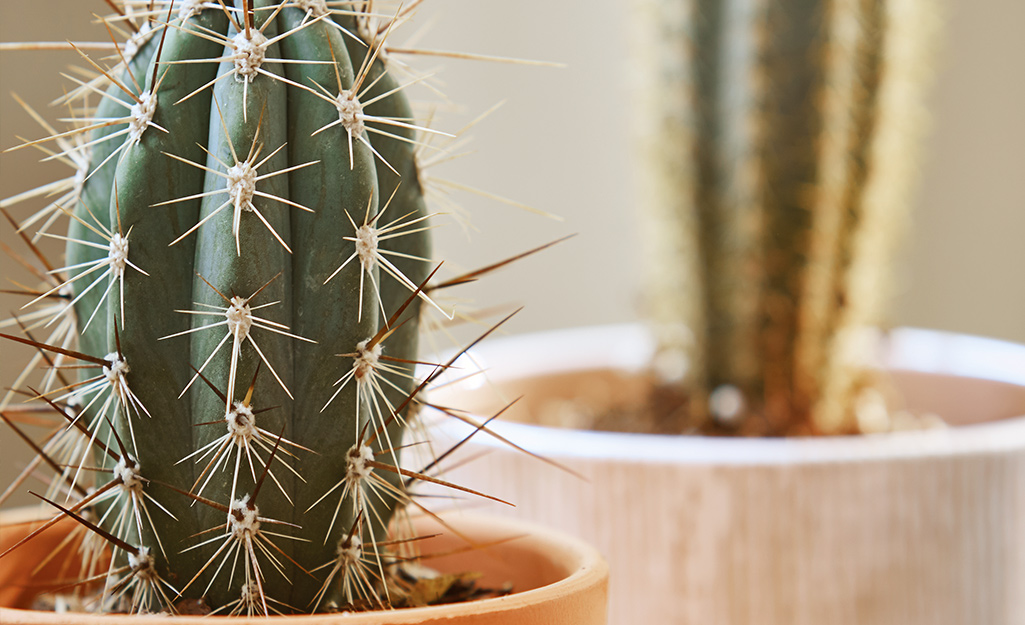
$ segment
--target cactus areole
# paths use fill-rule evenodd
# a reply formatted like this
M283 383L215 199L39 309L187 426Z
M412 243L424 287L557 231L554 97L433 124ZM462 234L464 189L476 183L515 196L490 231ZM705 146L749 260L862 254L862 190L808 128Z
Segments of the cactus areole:
M67 240L65 308L53 321L74 313L78 339L62 352L80 379L47 396L73 422L78 448L61 461L75 492L98 470L102 487L64 506L114 551L100 609L158 613L201 602L217 614L291 613L388 606L395 598L381 580L392 574L395 557L384 544L392 513L406 503L409 474L398 468L399 449L414 390L412 363L416 361L418 304L431 301L420 289L430 271L425 207L414 158L414 127L400 77L389 71L383 42L392 23L360 2L240 0L229 2L124 3L124 28L133 9L145 23L93 81L79 89L97 108L82 122L94 125L71 156L83 162Z

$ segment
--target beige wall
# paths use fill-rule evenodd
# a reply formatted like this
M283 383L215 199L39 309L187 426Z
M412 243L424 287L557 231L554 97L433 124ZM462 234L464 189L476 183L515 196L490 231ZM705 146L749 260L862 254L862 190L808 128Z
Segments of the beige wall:
M524 303L528 307L510 327L515 332L635 319L639 239L634 227L630 157L630 63L624 28L628 2L608 0L432 0L424 12L439 16L421 42L424 46L557 61L567 64L564 70L457 61L419 63L424 67L444 67L438 77L451 99L466 108L464 114L447 113L438 126L453 128L502 99L508 103L475 129L472 154L435 173L563 215L566 222L555 224L467 194L461 198L479 232L466 236L457 225L439 229L439 245L450 266L474 267L574 231L581 235L472 289L475 297L486 303ZM933 106L935 131L927 147L915 224L900 273L903 287L893 309L895 322L1025 341L1025 114L1025 38L1019 29L1025 21L1025 4L1018 0L948 0L948 23ZM38 106L60 93L55 72L76 60L73 53L4 52L0 58L0 146L14 145L16 136L37 137L40 131L8 96L14 90ZM81 27L92 11L105 11L100 0L3 0L0 41L79 38L97 30ZM25 152L0 156L0 196L10 195L63 173L61 166L39 167ZM0 345L2 380L10 380L22 351L8 343ZM21 305L21 298L0 296L0 316ZM28 279L4 257L2 275ZM15 239L4 223L0 236L6 243ZM12 446L6 432L0 439L5 451ZM0 458L0 470L11 466L6 454Z

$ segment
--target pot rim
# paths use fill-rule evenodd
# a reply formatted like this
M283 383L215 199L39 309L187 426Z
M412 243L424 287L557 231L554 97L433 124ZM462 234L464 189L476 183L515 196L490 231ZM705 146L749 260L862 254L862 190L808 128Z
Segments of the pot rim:
M496 420L488 426L495 433L538 455L555 460L609 459L626 462L712 465L767 465L881 461L942 456L1024 451L1025 447L1025 414L995 421L941 429L827 437L743 438L604 432L547 427ZM506 337L485 342L457 362L452 384L468 389L503 380L576 371L613 369L628 373L645 372L655 350L655 342L642 324L618 324L572 328ZM915 328L897 328L887 333L876 356L891 371L937 374L1001 382L1025 387L1025 346L995 339ZM430 424L450 436L463 438L473 431L470 427L439 415ZM473 439L477 446L508 449L507 445L494 437L478 436ZM487 376L466 374L477 370L487 371Z
M105 625L109 623L129 623L158 618L174 625L208 625L215 622L244 625L275 623L304 625L414 625L454 624L465 622L474 624L487 622L488 617L497 617L499 623L515 623L520 613L535 613L538 605L550 604L555 612L597 597L607 600L608 565L598 550L584 541L563 532L523 520L455 510L443 514L445 521L484 545L512 537L519 547L529 546L533 552L544 554L548 561L570 571L566 576L552 583L504 596L459 603L384 611L305 615L238 617L183 616L161 617L150 615L60 613L0 607L0 623L54 625L72 622L78 625ZM28 523L50 518L39 505L0 510L0 527ZM438 522L425 516L426 522L434 527Z

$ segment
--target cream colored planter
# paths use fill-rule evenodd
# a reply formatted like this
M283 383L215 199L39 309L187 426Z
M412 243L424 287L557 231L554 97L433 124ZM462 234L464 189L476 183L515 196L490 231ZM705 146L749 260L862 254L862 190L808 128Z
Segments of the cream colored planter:
M1025 347L978 338L913 330L896 331L883 358L911 408L937 413L958 426L945 430L822 439L721 439L601 433L506 423L493 427L504 436L583 475L584 481L480 435L466 455L489 454L447 475L449 479L517 503L515 510L489 509L559 527L592 542L606 555L612 569L610 622L616 625L726 625L1022 625L1025 621L1025 415ZM632 401L645 382L636 377L650 357L650 343L640 328L624 325L496 340L474 354L493 386L474 376L431 397L436 402L492 412L501 404L496 389L507 398L525 395L509 418L530 420L582 392L612 401ZM466 433L449 421L441 428L455 438Z
M577 539L521 521L452 513L444 518L463 535L479 545L515 538L474 551L465 551L466 543L429 518L421 518L416 525L421 535L443 534L424 543L425 553L461 552L431 560L431 566L446 572L476 571L483 574L481 583L499 585L511 581L515 593L504 597L450 605L367 613L280 617L222 618L65 614L18 609L30 604L40 585L51 584L58 565L50 566L34 579L28 574L49 551L57 546L71 525L64 521L0 561L0 622L4 625L127 625L158 622L170 625L209 625L213 623L267 625L604 625L606 621L608 567L596 550ZM40 518L39 508L24 508L0 513L0 553L30 531L33 520Z

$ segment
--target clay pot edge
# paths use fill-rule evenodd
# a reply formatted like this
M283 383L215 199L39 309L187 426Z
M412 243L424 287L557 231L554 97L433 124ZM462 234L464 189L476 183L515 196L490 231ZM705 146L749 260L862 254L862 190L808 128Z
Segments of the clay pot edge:
M533 550L545 553L553 564L565 562L566 576L550 584L505 596L463 603L379 612L258 617L234 617L221 619L225 623L247 625L263 623L294 623L298 625L442 625L484 625L491 623L528 625L533 621L504 619L524 608L532 615L542 616L536 623L548 623L545 604L554 606L555 613L565 615L567 607L591 604L588 615L570 622L585 625L605 624L609 567L598 551L586 543L565 533L528 522L463 512L445 515L446 521L483 543L503 537L515 537L519 548L534 546ZM211 617L90 614L86 613L61 614L0 607L0 623L15 625L50 625L69 623L80 625L99 625L114 623L152 622L154 617L175 625L209 625ZM48 519L47 512L36 505L0 511L0 528Z

